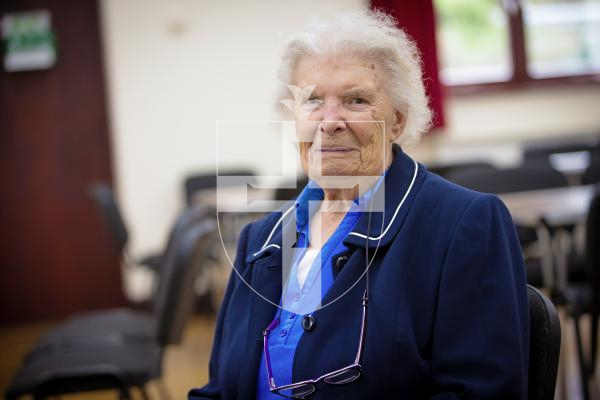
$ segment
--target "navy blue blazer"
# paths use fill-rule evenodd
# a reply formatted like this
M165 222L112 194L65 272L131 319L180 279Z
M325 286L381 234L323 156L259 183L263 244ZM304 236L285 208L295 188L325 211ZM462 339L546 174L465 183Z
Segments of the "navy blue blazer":
M356 354L361 320L361 299L364 289L365 252L368 246L370 255L379 246L369 270L370 297L362 376L352 383L338 386L319 384L311 399L500 399L527 399L529 324L525 273L521 251L510 214L498 198L459 187L426 170L396 147L394 159L385 181L385 213L373 213L370 226L367 214L363 215L345 241L350 250L333 258L336 278L323 300L324 305L349 290L343 297L313 314L316 321L315 329L303 334L296 351L293 366L293 382L314 378L352 363ZM242 280L271 302L278 303L281 297L282 231L287 225L282 213L274 213L244 228L239 241L235 264L238 273L232 273L218 318L209 369L210 380L204 387L190 390L188 399L253 399L256 394L257 376L262 353L262 331L273 319L276 307L253 292Z

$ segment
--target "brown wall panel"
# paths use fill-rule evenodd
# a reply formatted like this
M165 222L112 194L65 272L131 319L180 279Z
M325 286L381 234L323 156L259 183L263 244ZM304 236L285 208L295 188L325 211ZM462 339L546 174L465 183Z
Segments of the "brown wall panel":
M95 206L87 194L87 186L94 181L111 182L110 150L99 26L98 4L95 0L29 1L5 0L0 3L0 13L40 9L50 9L54 31L58 44L58 63L49 70L12 73L0 72L0 323L62 317L83 310L123 305L118 254Z

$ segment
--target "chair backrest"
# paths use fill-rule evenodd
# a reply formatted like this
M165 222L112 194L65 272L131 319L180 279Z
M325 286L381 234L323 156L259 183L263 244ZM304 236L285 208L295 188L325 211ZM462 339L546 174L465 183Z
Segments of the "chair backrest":
M584 172L582 178L582 184L591 184L600 183L600 149L592 152L590 163Z
M600 136L596 135L597 136L586 136L572 137L553 140L547 140L530 142L524 144L523 158L525 163L530 163L549 162L550 156L554 154L559 154L579 152L591 152L600 149Z
M556 309L550 300L543 294L532 286L527 285L528 292L530 327L529 377L528 387L529 395L529 400L553 400L554 396L560 351L561 333L560 322Z
M562 187L568 185L568 180L564 175L548 166L540 165L530 166L523 166L515 168L492 170L461 170L450 173L447 178L451 181L458 184L477 191L491 193L504 193L552 188Z
M592 290L592 305L591 310L592 314L591 333L590 365L591 373L594 372L596 365L598 341L598 327L600 315L600 248L598 245L600 242L600 184L596 188L596 193L591 202L586 222L585 258L586 268L591 278Z
M189 226L200 222L207 217L210 211L208 207L200 205L195 206L185 210L177 217L169 233L166 244L163 251L163 255L167 254L173 246L176 238L182 232Z
M467 161L444 164L440 164L428 165L427 168L429 171L437 174L443 177L447 178L449 174L454 173L457 171L464 171L471 170L478 171L482 170L487 171L491 171L496 170L496 166L491 163L486 161Z
M600 282L600 247L597 245L600 244L600 185L596 185L596 192L590 204L586 221L586 239L585 243L586 261L586 266L591 276L596 278Z
M89 186L89 192L91 196L95 201L101 212L107 225L111 232L116 245L120 253L124 252L129 238L127 229L122 217L117 203L114 197L112 190L109 185L102 183L95 183Z
M158 270L159 274L157 278L158 286L157 286L153 302L153 311L156 316L162 303L165 301L166 292L164 283L172 272L173 265L168 257L176 250L177 240L188 227L199 223L206 219L209 211L207 207L199 206L187 209L178 215L170 230L166 245L163 251L161 259L162 264Z
M166 251L164 264L161 269L158 287L154 303L154 313L156 320L156 337L162 346L179 343L185 323L190 315L192 308L194 293L193 289L194 279L205 262L209 237L216 231L216 222L204 214L196 212L192 209L185 212L175 225L179 228L177 232L172 232L172 238Z
M277 188L274 195L274 199L278 201L287 201L297 197L308 183L309 179L305 176L301 176L294 183L295 187L286 187L291 185L282 185L282 187Z
M206 174L201 174L191 175L186 178L184 182L185 199L188 206L193 206L193 197L196 192L208 189L215 189L217 186L217 172ZM219 171L219 176L245 176L250 177L248 183L256 183L255 173L253 171L241 169L242 170Z

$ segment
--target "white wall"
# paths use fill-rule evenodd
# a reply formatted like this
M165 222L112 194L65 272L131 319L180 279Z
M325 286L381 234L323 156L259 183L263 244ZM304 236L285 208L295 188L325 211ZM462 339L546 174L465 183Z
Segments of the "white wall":
M216 120L269 120L278 118L273 111L273 100L280 49L285 35L298 29L313 15L360 8L366 0L245 1L171 0L101 0L101 10L110 110L115 179L119 198L133 238L132 250L135 255L161 248L169 225L183 205L182 179L187 171L213 171L216 161ZM549 137L561 134L600 131L600 85L587 88L545 89L508 92L448 99L446 112L449 126L443 134L429 136L420 147L409 151L422 160L444 159L491 150L496 156L509 163L518 155L517 141L529 137ZM248 148L249 153L266 155L279 154L279 144L273 135L273 141L263 140ZM270 174L267 164L257 163L258 172Z
M101 12L109 98L115 180L118 197L132 236L132 252L136 255L161 248L170 224L183 205L182 179L187 171L213 171L216 164L216 120L276 120L273 104L278 64L284 36L300 28L313 15L357 9L363 5L363 0L256 1L160 0L101 0ZM267 155L281 153L274 135L272 141L262 141L247 151ZM270 173L264 164L256 166L260 173Z
M449 162L457 159L474 158L489 158L501 165L508 165L521 162L521 143L530 140L550 140L568 135L580 136L600 134L600 83L586 86L555 86L496 92L492 93L451 97L446 99L447 128L425 138L416 148L409 151L422 161Z

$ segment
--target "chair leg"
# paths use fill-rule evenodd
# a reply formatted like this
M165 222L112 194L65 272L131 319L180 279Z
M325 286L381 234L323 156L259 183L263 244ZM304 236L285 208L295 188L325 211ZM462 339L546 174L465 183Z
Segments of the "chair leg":
M591 357L588 372L592 377L595 371L596 358L598 338L598 315L592 314L591 329Z
M573 316L573 319L575 327L576 340L580 372L582 391L582 395L584 400L590 400L588 385L587 381L588 375L588 370L586 361L584 356L580 324L579 316Z
M147 391L145 387L146 386L139 386L139 390L141 394L143 400L150 400L150 396L149 396Z
M119 400L132 400L131 394L127 388L123 388L119 390Z
M588 373L592 377L594 376L596 360L597 356L598 338L598 326L600 315L600 288L597 283L593 283L593 296L591 312L591 357L590 357Z
M172 400L172 397L168 389L164 383L165 382L161 379L160 379L156 381L157 387L160 394L161 400Z

